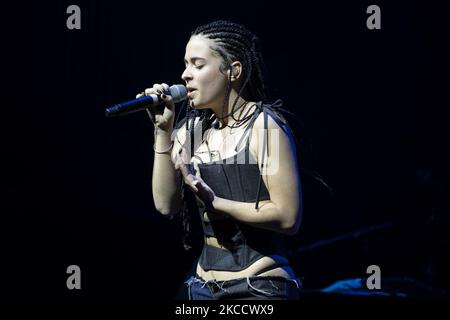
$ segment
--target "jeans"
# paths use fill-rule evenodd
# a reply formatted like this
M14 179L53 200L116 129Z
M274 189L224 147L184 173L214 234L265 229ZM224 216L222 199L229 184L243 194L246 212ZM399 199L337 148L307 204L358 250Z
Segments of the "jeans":
M299 300L299 291L301 287L301 283L299 279L288 279L281 277L250 276L224 281L206 281L197 276L193 276L184 283L187 285L189 299L192 300Z

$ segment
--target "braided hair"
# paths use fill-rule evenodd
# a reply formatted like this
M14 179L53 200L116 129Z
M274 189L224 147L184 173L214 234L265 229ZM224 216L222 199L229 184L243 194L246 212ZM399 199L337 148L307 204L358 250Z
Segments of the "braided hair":
M222 63L220 69L223 73L231 69L231 64L235 61L240 61L242 65L244 78L239 88L237 97L233 103L230 114L223 115L225 107L228 102L231 90L231 71L229 74L226 93L222 109L221 119L231 116L235 121L232 127L238 127L246 122L252 117L252 115L236 118L233 116L240 107L235 107L240 96L247 101L265 101L269 99L267 94L267 90L264 80L263 74L265 67L259 47L259 39L250 31L242 25L233 22L222 20L217 20L197 28L191 33L191 37L199 35L211 40L213 44L210 48L214 54L218 54L222 59ZM181 123L185 123L186 129L186 143L188 148L190 147L191 155L194 155L194 124L196 117L199 117L199 123L201 123L202 139L205 131L210 129L215 119L215 115L211 109L195 110L185 101L182 106L182 110L186 109L186 116ZM183 244L185 249L188 250L192 247L188 244L191 230L190 221L190 216L186 200L189 196L185 197L183 187L183 208L180 215L184 231L183 234ZM332 190L327 184L319 173L306 167L302 161L299 168L301 172L311 177L327 189L332 194ZM291 116L301 126L301 121L292 113L287 110L280 107L278 111ZM294 135L296 145L301 147L302 143L300 143ZM177 115L180 116L181 112Z
M213 46L209 47L213 52L222 58L221 73L231 69L231 64L235 61L241 61L243 68L244 79L239 89L238 94L232 106L232 111L228 114L224 115L224 110L228 100L231 90L231 71L227 85L226 98L223 103L221 119L231 116L238 123L243 120L234 118L237 102L240 96L247 101L257 101L267 99L266 90L263 77L263 62L261 53L258 46L259 39L250 31L242 25L230 21L218 20L198 27L191 33L191 37L198 35L202 36L213 41ZM207 109L208 117L213 112Z
M231 70L231 64L235 61L240 61L242 65L242 69L243 79L238 89L238 94L233 103L230 113L224 115L225 107L228 102L231 91L231 76L232 72L229 73L225 97L222 107L220 120L231 116L235 122L232 127L238 127L244 124L251 118L252 114L236 119L234 115L239 109L246 104L237 107L238 98L242 97L246 101L263 101L267 99L266 87L264 81L263 72L265 68L259 46L259 39L249 30L244 26L234 22L223 20L218 20L198 27L191 33L191 37L196 36L202 36L213 41L213 45L209 48L216 54L222 58L222 62L219 70L224 73L228 70ZM194 120L198 116L201 124L202 132L202 140L204 134L212 125L216 117L211 109L197 110L192 109L188 103L184 102L182 109L186 109L185 125L187 137L186 141L190 148L190 154L193 155L195 150L194 141ZM183 194L184 204L181 216L182 222L184 229L184 236L183 243L186 250L191 247L186 243L187 235L190 230L189 215L185 198Z

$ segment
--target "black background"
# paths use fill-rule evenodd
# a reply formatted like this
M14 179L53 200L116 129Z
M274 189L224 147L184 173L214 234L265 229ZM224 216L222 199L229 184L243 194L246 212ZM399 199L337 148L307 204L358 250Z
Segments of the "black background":
M117 118L104 118L105 107L133 98L139 92L155 83L182 83L184 49L191 31L197 26L215 19L230 19L244 24L260 37L267 71L267 80L273 99L282 98L285 105L301 119L303 126L295 126L297 136L304 140L305 161L322 175L333 190L333 194L304 176L304 219L299 234L290 241L295 254L290 257L297 275L303 279L305 291L323 288L338 280L366 276L366 267L373 264L381 266L383 279L394 278L412 279L415 288L400 287L407 294L434 295L448 292L449 213L448 190L447 119L444 110L448 105L447 92L445 10L439 6L416 1L377 2L299 1L222 2L82 1L21 1L4 10L4 77L9 86L3 86L12 99L4 103L2 120L4 200L2 204L3 291L7 294L7 301L24 302L54 301L58 302L143 301L154 299L171 299L182 294L179 289L200 248L186 253L181 246L180 227L176 220L167 220L154 210L151 191L153 128L144 112ZM71 291L66 288L66 267L79 264L82 272L82 289ZM372 4L380 5L382 30L368 30L366 8ZM68 30L66 7L76 3L81 9L81 30ZM307 246L334 237L342 238L309 251ZM356 236L354 231L373 227L373 231Z

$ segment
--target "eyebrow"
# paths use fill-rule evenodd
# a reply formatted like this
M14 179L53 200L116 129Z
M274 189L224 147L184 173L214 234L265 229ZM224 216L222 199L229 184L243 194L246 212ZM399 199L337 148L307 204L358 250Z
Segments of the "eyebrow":
M205 61L207 59L200 57L192 57L190 58L191 62L195 62L197 60L201 60ZM185 58L184 61L186 63L188 62Z

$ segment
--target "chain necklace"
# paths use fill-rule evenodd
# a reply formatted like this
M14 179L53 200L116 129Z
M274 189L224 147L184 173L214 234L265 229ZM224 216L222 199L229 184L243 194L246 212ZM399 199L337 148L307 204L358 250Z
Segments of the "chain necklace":
M204 142L208 149L209 155L210 153L210 158L215 158L219 157L219 161L223 159L220 155L220 151L223 146L227 140L228 137L232 137L232 146L236 148L236 135L234 134L233 129L242 127L245 124L252 118L254 114L248 115L252 109L252 107L248 108L243 118L241 119L242 113L243 113L248 102L247 101L236 110L242 109L240 113L238 118L240 120L236 121L231 125L227 124L222 128L218 130L222 130L228 127L230 129L229 133L224 136L220 144L215 150L211 150L208 141L208 137L204 138L202 142ZM243 136L237 136L239 140Z
M214 128L222 130L226 127L230 128L230 134L232 134L233 129L236 128L243 126L246 122L252 118L253 114L248 115L252 109L251 107L247 109L246 113L245 113L244 117L242 117L242 113L243 113L249 101L245 101L243 104L238 107L235 111L236 112L242 109L239 115L237 121L232 114L231 117L236 121L231 125L225 124L222 128L218 128L219 125L220 127L220 123L218 122L219 118L221 120L230 117L230 115L228 115L222 118L220 118L216 116L216 121L214 124Z
M216 124L220 124L217 115L212 125L212 126L199 145L205 144L208 150L202 151L195 151L196 154L200 154L209 153L211 161L216 161L217 156L221 161L220 151L228 137L233 137L233 129L239 128L248 122L254 115L253 113L248 115L252 109L256 104L249 108L247 110L243 118L241 120L241 116L245 109L245 107L248 103L246 100L243 104L238 107L235 111L236 112L241 109L242 109L240 113L238 119L240 119L236 121L231 125L227 124L220 129ZM211 150L208 141L213 131L210 129L222 130L228 127L231 131L222 139L220 144L215 150ZM191 156L199 159L202 163L203 161L199 156L194 154ZM237 139L233 138L233 147L235 144L236 140ZM224 119L230 116L227 116L219 119ZM179 140L177 141L181 144Z

